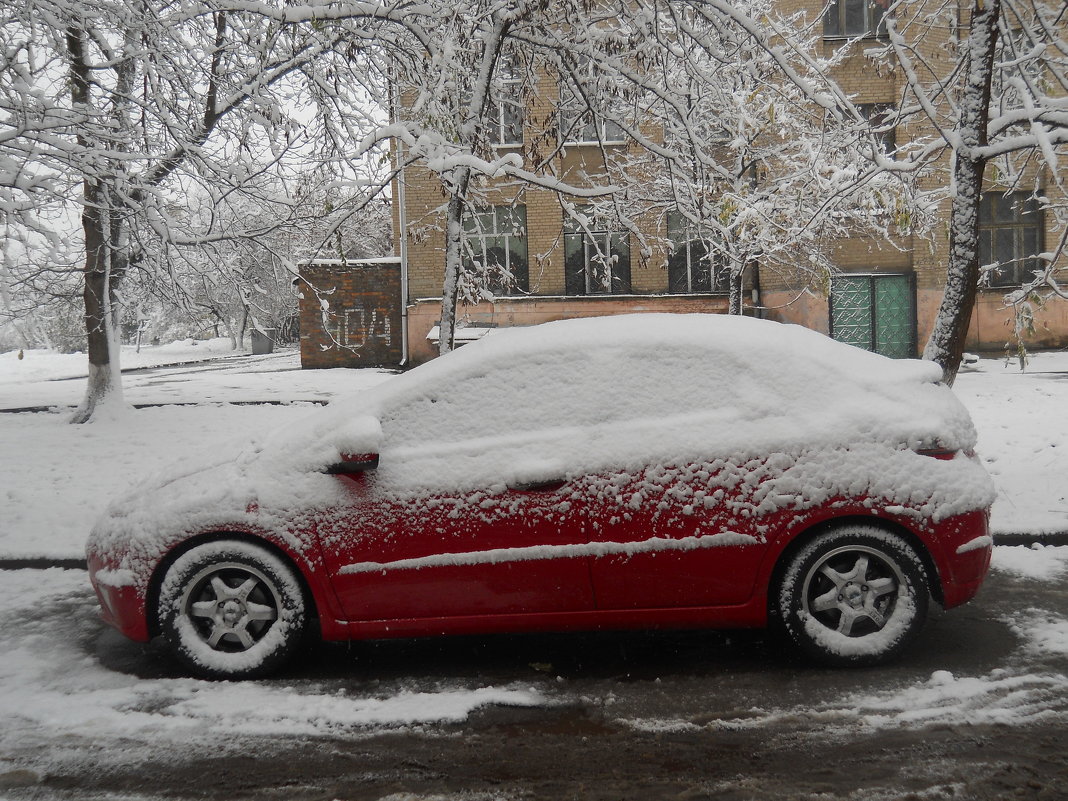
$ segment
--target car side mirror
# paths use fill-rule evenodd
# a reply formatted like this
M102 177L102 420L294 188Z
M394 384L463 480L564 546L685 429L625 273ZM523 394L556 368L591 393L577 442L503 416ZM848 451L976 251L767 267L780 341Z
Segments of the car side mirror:
M375 453L354 454L342 453L340 461L327 467L324 472L333 475L358 474L376 469L379 465L379 454Z

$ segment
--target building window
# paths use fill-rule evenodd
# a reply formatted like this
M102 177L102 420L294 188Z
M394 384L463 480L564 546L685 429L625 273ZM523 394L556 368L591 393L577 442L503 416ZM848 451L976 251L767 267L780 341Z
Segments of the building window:
M561 139L566 144L619 144L624 142L624 132L621 126L617 123L594 114L587 110L582 110L575 108L562 108L561 113Z
M491 144L500 145L521 145L523 141L523 103L521 95L522 82L516 69L510 65L503 65L499 71L496 89L488 107L488 137Z
M1038 199L1027 193L1017 192L988 192L983 195L980 204L980 224L979 257L981 266L998 264L989 274L989 285L996 287L1010 287L1019 286L1031 280L1034 272L1042 268L1036 255L1041 251L1044 220Z
M881 143L883 152L887 155L892 155L897 151L896 130L892 123L895 110L894 104L882 103L863 103L857 105L858 111L868 122L872 129L873 136Z
M667 214L668 235L671 251L668 262L668 293L699 293L722 292L727 290L727 278L726 271L718 268L714 257L710 252L707 242L697 235L696 226L680 212L672 211Z
M468 273L479 276L481 285L496 296L528 292L529 283L528 257L526 237L526 207L521 205L515 207L503 206L481 209L464 217L466 250L465 255L465 267Z
M828 0L824 17L824 37L885 37L887 33L884 18L885 12L892 0Z
M564 232L565 258L565 286L567 295L616 294L628 294L631 290L630 251L628 233L613 231L610 226L601 221L590 219L585 229L570 217L565 220Z
M559 120L561 141L567 144L617 144L625 142L625 132L619 123L605 118L595 110L590 108L589 104L573 87L561 82L560 87ZM592 80L593 72L592 67L586 70Z

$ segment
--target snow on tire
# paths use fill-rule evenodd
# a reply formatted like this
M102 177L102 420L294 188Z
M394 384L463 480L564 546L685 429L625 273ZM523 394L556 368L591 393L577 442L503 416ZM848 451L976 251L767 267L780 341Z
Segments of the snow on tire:
M839 666L873 665L892 659L919 633L927 614L929 592L924 567L914 549L901 537L875 526L853 525L830 530L814 538L790 558L772 604L787 634L806 654L824 663Z
M302 638L306 616L303 593L292 568L281 558L264 548L243 541L223 540L198 545L181 555L166 572L160 590L158 611L162 632L178 658L194 673L203 677L227 679L251 678L269 673L287 659Z

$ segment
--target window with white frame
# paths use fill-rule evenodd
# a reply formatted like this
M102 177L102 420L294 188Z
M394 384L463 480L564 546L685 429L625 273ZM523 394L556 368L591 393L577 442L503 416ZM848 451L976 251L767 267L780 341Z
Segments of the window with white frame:
M710 252L707 240L700 237L695 224L678 211L670 211L667 216L668 237L671 249L668 261L668 293L705 293L727 291L727 271L718 268L714 254Z
M606 117L591 107L591 102L585 98L571 85L561 82L560 87L559 120L561 141L567 144L617 144L625 141L625 132L619 123Z
M996 287L1018 287L1032 279L1033 272L1041 267L1037 254L1042 250L1044 218L1038 199L1026 192L987 192L981 197L980 208L979 259L982 266L998 264L989 274L989 285Z
M627 294L631 292L631 272L629 238L628 233L615 230L607 222L586 217L585 227L571 217L565 218L564 229L565 263L565 290L568 295Z
M583 111L576 109L561 109L561 129L562 139L565 144L621 144L624 140L624 133L622 127L617 123L599 116L587 110Z
M498 70L498 78L487 112L487 124L490 144L498 145L522 145L523 138L524 109L521 90L522 82L514 65L505 63Z
M885 13L892 0L828 0L824 16L824 36L830 38L843 37L885 37L887 33L884 18Z
M497 296L526 293L529 287L529 275L526 233L526 210L524 205L513 206L498 206L480 209L466 215L464 219L465 241L465 269L481 278L481 285Z

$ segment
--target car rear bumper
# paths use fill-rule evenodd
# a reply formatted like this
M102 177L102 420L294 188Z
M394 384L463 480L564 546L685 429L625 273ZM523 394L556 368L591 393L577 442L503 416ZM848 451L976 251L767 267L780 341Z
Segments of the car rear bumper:
M940 525L941 532L940 543L942 547L939 562L942 584L944 608L948 609L965 603L976 595L989 570L993 544L989 532L989 514L987 510L980 510L957 517Z

